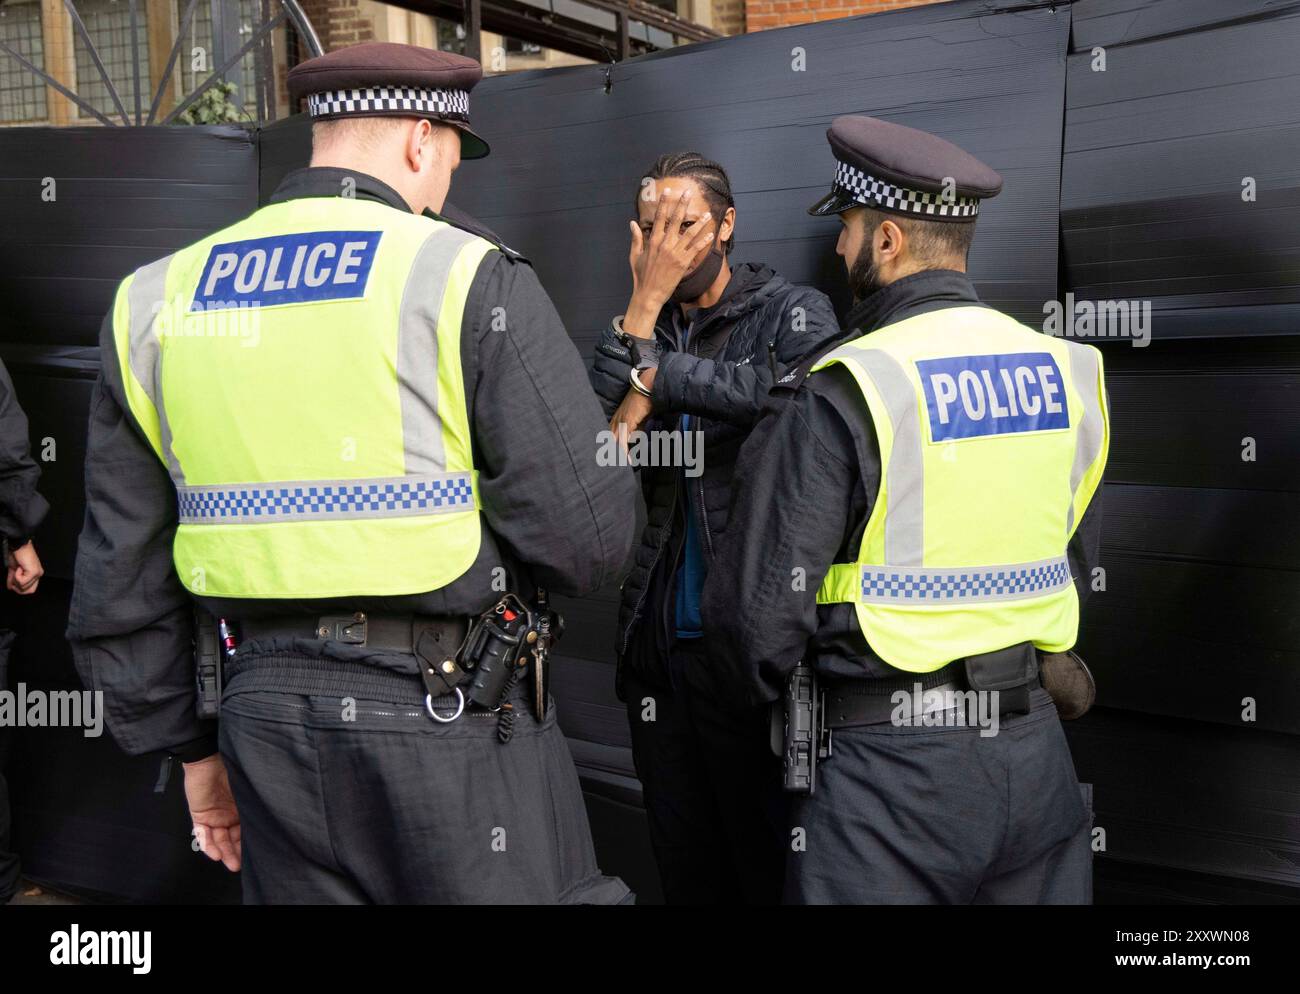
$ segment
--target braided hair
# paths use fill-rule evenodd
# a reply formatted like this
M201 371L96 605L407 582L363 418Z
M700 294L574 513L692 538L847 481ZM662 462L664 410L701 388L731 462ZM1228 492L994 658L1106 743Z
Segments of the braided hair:
M651 165L642 177L642 189L647 178L656 181L665 179L683 177L695 180L699 185L716 222L720 225L727 209L735 206L729 177L721 165L694 151L684 151L663 154ZM734 244L734 227L733 234L722 246L723 252L730 254ZM638 206L634 202L634 212Z

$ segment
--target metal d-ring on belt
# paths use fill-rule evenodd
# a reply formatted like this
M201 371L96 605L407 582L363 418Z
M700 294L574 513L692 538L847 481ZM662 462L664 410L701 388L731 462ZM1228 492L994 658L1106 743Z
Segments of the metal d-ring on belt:
M455 721L463 714L465 707L465 695L458 686L453 689L458 701L456 711L448 717L440 716L434 709L432 693L426 693L425 702L426 711L433 720L440 723L450 723Z

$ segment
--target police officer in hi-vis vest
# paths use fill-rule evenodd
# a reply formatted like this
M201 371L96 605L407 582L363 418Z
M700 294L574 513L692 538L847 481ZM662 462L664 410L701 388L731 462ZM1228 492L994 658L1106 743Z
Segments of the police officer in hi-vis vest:
M605 424L580 358L530 265L466 220L453 224L441 213L456 166L489 150L468 125L468 96L482 69L462 56L403 45L371 44L339 50L294 67L288 86L313 117L311 166L288 175L263 209L124 279L102 333L103 370L92 405L86 479L88 504L69 630L81 676L104 697L110 731L127 752L166 751L184 764L185 794L202 851L242 874L246 902L623 902L629 891L597 868L576 772L546 694L546 652L560 632L542 590L582 595L612 579L631 547L634 483L630 469L597 467L596 442ZM208 620L218 633L224 681L219 722L196 716L195 658L212 649Z
M793 376L743 460L730 518L741 532L721 553L704 592L704 628L723 656L737 694L756 701L786 696L787 785L797 793L787 859L786 900L802 903L1073 903L1090 901L1089 799L1077 781L1054 701L1054 670L1067 667L1066 692L1085 690L1086 675L1069 684L1069 659L1099 542L1099 488L1108 448L1108 420L1101 354L1090 346L1046 336L981 303L965 271L980 202L1001 191L1000 175L967 153L932 135L874 118L836 118L827 134L838 165L833 189L809 213L839 216L838 254L844 258L855 300L846 322L855 336ZM819 724L810 736L799 718Z

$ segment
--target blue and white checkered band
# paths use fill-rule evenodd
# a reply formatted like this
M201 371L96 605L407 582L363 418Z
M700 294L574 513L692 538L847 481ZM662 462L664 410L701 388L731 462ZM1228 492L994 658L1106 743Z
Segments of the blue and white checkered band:
M469 510L475 507L473 480L467 473L351 480L287 482L217 486L178 486L179 522L186 525L223 524L257 521L395 517L423 515Z
M461 89L434 89L407 87L375 87L329 91L311 94L307 98L309 115L314 118L343 115L390 114L401 116L407 115L468 121L469 109L469 92Z
M1072 583L1068 559L1060 557L1045 561L987 568L941 568L870 566L863 568L861 580L861 600L869 602L892 602L931 603L955 601L978 602L1017 600L1044 595L1064 590Z
M946 199L942 193L927 192L898 186L864 172L845 162L839 160L834 186L860 204L920 215L950 218L974 218L979 214L980 198L971 196L954 196Z

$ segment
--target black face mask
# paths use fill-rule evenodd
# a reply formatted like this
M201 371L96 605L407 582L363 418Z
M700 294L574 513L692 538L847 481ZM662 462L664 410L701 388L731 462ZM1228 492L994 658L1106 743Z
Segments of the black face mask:
M723 254L715 245L703 261L682 279L672 293L670 298L673 303L681 303L698 299L713 283L720 271L724 258Z

